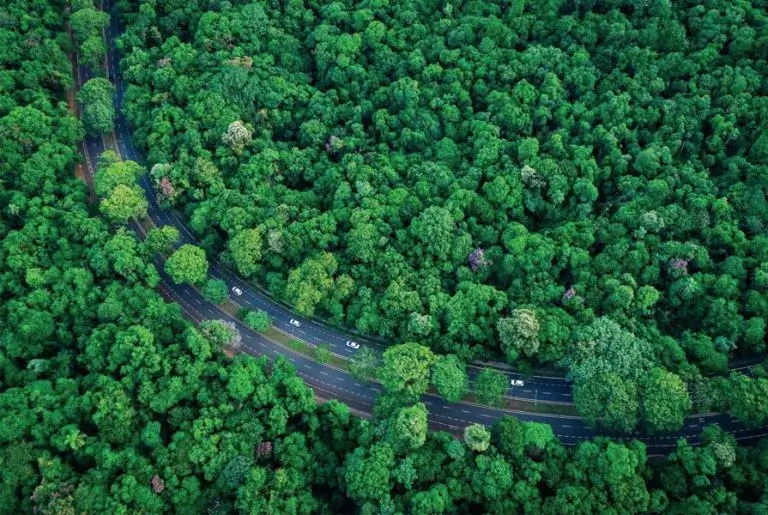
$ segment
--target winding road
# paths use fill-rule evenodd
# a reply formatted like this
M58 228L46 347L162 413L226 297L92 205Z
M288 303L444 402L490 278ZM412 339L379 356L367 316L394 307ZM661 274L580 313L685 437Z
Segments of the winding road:
M750 429L726 414L706 414L689 417L681 431L649 437L640 433L621 435L598 432L589 427L578 417L532 413L488 407L466 402L451 404L436 395L426 394L422 399L429 411L429 421L432 428L458 433L472 423L490 425L505 414L523 420L549 424L558 438L566 445L573 445L601 434L620 439L636 438L647 445L649 454L665 454L674 449L678 438L685 437L692 443L698 443L702 427L715 423L733 434L741 444L748 444L768 434L768 428ZM320 364L285 347L264 335L248 328L217 305L208 302L193 288L187 285L176 285L164 274L162 264L158 259L157 266L163 281L161 288L166 297L180 305L185 315L196 322L206 319L224 319L236 323L242 335L243 350L254 355L265 355L272 358L282 354L293 363L299 376L323 399L338 399L362 414L370 413L375 399L382 389L378 384L362 384L346 372L332 366ZM236 285L244 293L231 299L237 305L267 312L276 328L314 345L325 342L336 355L348 356L354 351L344 345L349 338L380 350L385 346L381 342L356 335L352 337L316 320L306 319L293 313L284 305L272 299L263 291L249 284L217 261L212 261L209 275L225 281L230 289ZM108 53L106 63L108 74L116 89L114 101L117 114L114 138L86 138L83 149L90 185L99 155L110 147L126 159L142 162L142 157L134 147L130 126L122 111L125 85L120 72L115 39L119 32L117 14L112 12L110 24L106 31ZM572 404L570 383L559 377L525 377L519 374L509 373L510 378L525 379L525 386L512 389L507 394L513 398L567 404ZM176 213L160 206L149 177L146 173L139 181L149 201L148 217L155 226L169 225L177 228L181 236L180 245L185 243L196 244L197 240ZM79 87L93 76L86 67L76 66L76 81ZM299 329L288 324L293 317L303 322ZM145 231L137 222L131 226L139 235ZM105 1L107 11L112 11L112 0Z

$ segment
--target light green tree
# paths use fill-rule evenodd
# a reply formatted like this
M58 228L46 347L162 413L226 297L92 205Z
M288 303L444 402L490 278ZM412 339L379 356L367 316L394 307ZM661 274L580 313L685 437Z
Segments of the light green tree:
M165 262L165 270L171 278L177 284L185 283L194 284L199 284L206 279L208 272L208 263L204 250L191 244L185 244L178 248Z
M486 427L480 424L472 424L464 428L464 440L467 446L468 447L476 452L485 452L490 445L491 434Z

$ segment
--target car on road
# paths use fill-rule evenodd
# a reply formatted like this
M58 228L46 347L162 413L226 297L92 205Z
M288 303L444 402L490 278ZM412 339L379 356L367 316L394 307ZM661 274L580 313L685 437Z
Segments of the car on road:
M295 327L301 327L301 322L295 319L290 319L289 324Z
M356 350L360 348L360 344L356 342L352 341L346 341L346 346L352 349L354 349Z
M521 387L525 384L523 380L517 379L513 379L510 381L510 385L514 387Z
M231 291L235 294L235 295L240 296L243 294L243 291L239 288L235 286L234 288L233 286Z

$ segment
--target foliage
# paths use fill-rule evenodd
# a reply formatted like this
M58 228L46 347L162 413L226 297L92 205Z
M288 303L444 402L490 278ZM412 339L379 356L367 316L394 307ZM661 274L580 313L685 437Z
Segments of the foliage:
M481 403L491 405L496 405L500 404L502 398L508 388L508 383L507 376L497 370L489 368L485 368L479 372L474 382L474 391L477 398Z
M271 325L271 320L269 316L265 311L259 310L248 310L248 311L243 318L243 322L248 326L253 329L260 332L266 332Z
M247 2L190 2L120 2L140 10L126 38L136 60L168 51L167 64L126 68L129 75L156 74L151 87L174 88L174 97L132 95L154 127L139 134L152 140L154 160L176 144L215 146L233 119L258 119L251 144L209 155L227 167L195 162L175 170L195 177L174 184L202 205L189 210L225 217L236 231L243 212L203 205L208 197L238 198L213 186L223 176L286 206L265 227L267 238L267 272L304 261L303 249L333 248L334 221L310 210L320 201L289 202L257 192L264 187L317 189L341 210L357 210L359 249L386 249L366 266L381 267L372 277L341 259L333 280L347 276L361 287L342 296L326 290L318 305L360 316L361 323L435 336L436 345L465 357L475 352L459 327L493 329L504 310L553 298L563 306L538 309L540 349L557 361L572 344L598 351L598 360L573 350L574 377L615 377L577 384L577 389L616 383L619 393L643 382L597 339L612 338L640 361L665 401L640 388L638 405L647 422L676 417L685 401L671 366L689 359L716 369L733 344L759 349L760 324L739 319L763 319L763 283L754 260L763 255L761 194L754 164L766 165L768 140L759 134L765 34L764 10L743 3L727 6L653 3L620 10L611 4L511 2L504 10L492 3L426 4L378 3L351 13L341 4L286 4L283 9ZM768 445L745 449L718 427L706 427L696 448L682 438L668 457L649 461L643 443L595 438L564 447L548 426L503 417L491 428L491 442L473 425L466 445L446 432L427 432L424 407L405 398L426 388L434 355L410 343L385 358L387 394L372 421L358 419L338 400L319 405L285 358L226 357L219 349L242 341L231 319L203 321L196 329L154 291L161 280L151 258L174 247L179 235L162 227L142 244L127 228L113 229L88 208L86 188L72 176L82 130L63 102L70 80L62 3L7 0L1 7L0 163L0 506L9 513L622 513L766 513ZM737 373L710 381L718 401L741 418L764 423L766 380L758 369L753 377ZM268 144L292 134L324 155L328 170L343 164L345 175L319 176L297 156L272 161ZM213 106L194 115L227 121L185 125L185 135L172 134L169 112L182 100L195 107L203 99ZM540 235L498 222L480 198L466 196L474 180L497 212L536 221ZM598 228L554 224L569 215L587 221L598 195L607 202L627 195L621 206L606 209ZM462 272L473 242L462 238L468 230L481 236L493 264ZM265 156L236 180L229 167L253 148ZM121 185L125 165L97 180L106 193ZM367 129L388 145L358 154ZM166 75L216 70L198 84ZM237 71L279 66L292 73L251 76ZM503 297L470 281L491 279L505 285ZM567 298L551 279L567 276L577 284ZM432 188L448 212L425 213ZM421 219L419 230L403 226L388 232L401 216ZM510 162L525 174L482 175ZM709 251L672 245L673 239L705 242ZM496 226L503 227L505 255L494 244ZM620 326L590 321L605 310ZM225 81L208 60L228 61ZM351 108L363 93L373 114ZM633 212L654 198L656 215ZM363 161L391 155L393 163L378 160L374 174ZM414 181L379 194L385 181ZM356 88L371 76L383 91ZM463 276L457 301L448 277ZM548 135L555 126L572 120L572 130ZM267 92L249 99L244 82ZM450 234L450 247L424 237ZM222 99L234 99L246 114L234 113ZM473 308L468 299L490 299L493 305ZM334 106L351 103L344 116L333 117ZM398 281L374 281L377 274L397 274ZM89 7L89 0L73 0L73 11ZM305 73L319 78L287 87ZM579 324L573 343L561 335ZM100 169L114 166L114 156L105 155ZM208 228L206 216L196 214L198 227ZM308 96L309 87L335 92ZM389 293L368 305L375 290ZM660 295L637 287L651 282ZM416 234L424 247L410 251ZM573 109L561 99L581 98ZM273 180L247 180L263 172ZM669 342L683 327L690 334ZM298 107L313 108L309 121ZM402 273L424 265L424 274ZM358 65L375 58L381 67ZM728 203L707 197L728 194Z
M114 124L115 112L112 99L114 92L114 87L108 80L98 77L89 80L81 87L77 95L77 100L81 107L81 119L84 127L88 135L93 136L97 136L109 133L114 129Z
M638 410L638 395L636 383L624 379L617 374L609 372L600 372L583 383L577 383L573 390L573 398L581 416L592 425L598 425L611 430L623 432L631 432L637 424Z
M765 351L768 200L764 192L768 145L766 109L766 16L763 2L506 2L457 2L292 3L288 6L195 0L173 7L144 0L122 3L127 30L120 40L128 88L125 109L149 162L212 256L221 254L305 314L316 314L395 341L423 341L435 352L455 354L467 362L477 358L532 364L559 364L579 338L577 329L607 317L648 345L647 361L678 375L722 370L730 354L757 355Z
M361 346L361 348L349 358L348 363L350 374L356 379L360 381L367 382L369 378L375 375L378 362L378 359L374 351L369 347L365 346Z
M483 425L477 424L468 425L464 430L464 440L467 446L472 450L476 452L483 452L487 450L490 444L491 434Z
M81 0L72 3L73 7L70 19L70 25L79 48L80 62L97 70L101 68L106 51L106 47L103 41L102 32L109 24L109 15L97 9L92 0Z
M222 304L227 301L229 294L229 288L224 280L213 278L209 278L205 283L203 290L203 295L205 299L214 304Z
M322 364L326 363L330 360L331 356L331 352L327 344L320 344L315 347L314 352L314 357L317 362Z
M536 355L539 345L539 338L540 325L535 313L527 309L516 309L511 312L510 317L500 318L497 323L497 328L502 349L506 354L508 361L514 362L521 353L530 357Z
M640 411L641 416L651 431L672 431L682 427L685 417L691 408L692 404L686 385L678 376L660 368L654 368L644 382L644 392L642 396Z
M386 350L383 355L383 365L378 374L379 381L390 391L400 393L409 398L415 399L428 390L429 370L435 358L429 349L417 343L412 342L391 347Z
M199 284L206 278L208 271L208 264L204 250L196 246L189 244L184 244L173 252L169 258L165 261L165 270L171 278L177 284L185 283L194 284Z
M456 356L449 355L447 356L437 356L431 372L431 379L438 393L449 402L455 403L460 400L468 390L469 385L469 381L465 366Z

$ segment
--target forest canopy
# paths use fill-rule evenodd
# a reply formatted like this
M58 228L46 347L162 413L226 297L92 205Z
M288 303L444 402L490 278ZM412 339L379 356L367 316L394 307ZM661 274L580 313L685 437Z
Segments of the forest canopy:
M153 261L157 253L169 253L180 235L174 227L154 228L141 242L131 230L110 224L144 214L146 204L129 195L141 167L112 153L102 154L94 185L108 203L89 204L86 186L73 177L84 126L70 113L65 96L73 86L63 0L9 0L0 5L0 227L0 511L12 513L424 513L763 513L768 511L768 447L764 441L749 451L717 427L705 428L698 448L681 439L667 458L650 460L643 444L598 438L562 445L548 426L505 417L489 428L473 423L462 432L464 442L445 432L428 432L425 406L413 398L427 388L430 362L433 382L452 396L466 387L460 362L452 356L438 356L415 343L387 350L383 392L369 421L354 417L348 407L334 400L321 405L286 360L224 355L221 344L236 339L235 329L215 319L192 325L154 290L161 280ZM505 352L534 357L556 331L556 320L578 320L572 347L562 353L577 382L611 372L629 383L637 378L626 360L648 369L654 383L678 390L674 376L654 365L655 331L641 331L630 318L583 311L544 316L538 303L518 303L498 286L489 270L501 257L490 245L472 250L467 261L473 274L486 270L485 279L438 265L455 254L456 246L436 238L446 234L466 242L464 223L450 203L409 210L408 187L392 195L392 203L414 215L403 238L418 241L425 268L437 266L434 278L462 277L453 290L448 280L434 300L451 315L446 320L414 309L407 331L458 335L463 323L475 331L498 329ZM264 274L311 306L320 291L317 307L336 317L349 317L367 270L336 253L330 229L308 217L298 237L283 226L247 223L251 204L245 203L223 224L238 229L225 243L223 226L210 234L209 251L219 247L260 277L263 264L306 243L308 256L289 271L278 262ZM179 181L179 162L153 164L154 177L175 181L171 189L202 233L208 220L196 210L215 192L237 199L243 194L221 182L268 140L246 116L235 112L210 142L218 157L186 154L208 186ZM270 20L256 4L190 1L158 22L149 2L143 4L132 33L160 43L163 30L185 38L207 16L199 35L211 52L235 53L234 40L215 36L228 26L213 8L228 5L228 13L251 9L241 23ZM315 16L322 14L331 27L371 26L374 14L347 12L341 3L304 10L289 2L281 30L249 24L236 34L281 35L316 31ZM740 376L715 388L735 390L733 413L765 423L766 379ZM81 51L98 61L104 49L87 25L103 26L108 18L95 11L71 19ZM168 271L182 282L201 283L208 264L200 250L186 248ZM696 355L717 365L735 341L713 338L704 330L684 333L683 345L718 352ZM351 68L363 49L353 36L326 41L326 51L339 53L324 71ZM339 130L326 141L330 174L338 173L355 137ZM649 421L669 419L671 396L643 397L639 408ZM354 198L378 214L378 176L360 167L369 200ZM304 55L298 45L271 48L282 67L300 66ZM512 18L528 19L532 37L544 30L530 10L520 1L505 6ZM762 268L754 272L754 282L730 267L729 276L755 285L749 297L758 307L766 282ZM396 13L399 27L420 33L418 12L406 3ZM380 21L365 38L408 52ZM404 282L386 300L416 306L421 297ZM265 112L285 125L277 132L288 146L292 111ZM314 203L316 194L310 181L282 191ZM382 218L362 216L361 234L379 234ZM263 164L283 170L285 148L263 157ZM324 142L323 124L304 130L309 142ZM295 205L275 208L286 224L300 213ZM205 296L221 300L223 285L207 281ZM492 16L467 3L463 18ZM745 273L759 247L749 246L742 256ZM391 153L404 163L416 162L411 149ZM95 9L90 0L72 1L76 13ZM227 57L243 64L268 57L256 54ZM469 31L451 36L450 45L476 37ZM172 123L155 125L160 132L185 120L181 111ZM250 325L264 327L263 315L251 311ZM621 342L626 356L605 345L610 338ZM647 308L662 296L643 289ZM291 274L308 279L313 290L303 290ZM458 176L462 199L471 183ZM173 54L174 67L183 62L184 50ZM367 376L368 362L358 361L360 376ZM520 221L509 238L529 229ZM433 175L414 191L430 190ZM743 159L766 159L759 149ZM744 241L756 241L745 222ZM657 311L645 314L663 328ZM532 159L533 139L522 152ZM173 87L191 83L173 76ZM316 229L328 241L309 238ZM388 13L385 2L370 6ZM260 100L279 104L280 95ZM471 160L461 151L455 163Z
M768 182L768 23L765 1L516 1L290 2L280 8L257 2L184 1L123 3L128 30L120 39L127 90L127 112L147 153L155 182L171 186L164 200L182 210L209 253L223 255L241 274L263 283L306 315L318 314L366 332L402 341L416 341L466 360L489 357L510 362L568 366L579 349L578 329L607 319L645 344L650 362L683 376L724 372L729 356L763 354L768 310L768 253L766 189Z

